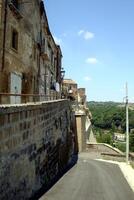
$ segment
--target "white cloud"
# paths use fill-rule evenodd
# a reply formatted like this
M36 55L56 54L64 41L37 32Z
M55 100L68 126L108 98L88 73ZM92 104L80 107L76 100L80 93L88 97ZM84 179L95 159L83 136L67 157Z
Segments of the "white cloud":
M91 81L92 80L91 77L87 76L83 78L85 79L83 80L87 81Z
M78 33L79 36L83 34L85 31L84 30L80 30Z
M80 30L78 33L79 37L80 36L82 35L85 40L89 40L94 38L95 37L94 33L90 32L91 31Z
M55 42L57 45L61 45L62 41L62 39L58 38L55 36L53 37Z
M91 64L97 64L98 62L98 61L95 57L91 57L86 59L86 63Z
M94 33L87 31L85 33L84 31L84 36L85 40L88 40L94 38Z

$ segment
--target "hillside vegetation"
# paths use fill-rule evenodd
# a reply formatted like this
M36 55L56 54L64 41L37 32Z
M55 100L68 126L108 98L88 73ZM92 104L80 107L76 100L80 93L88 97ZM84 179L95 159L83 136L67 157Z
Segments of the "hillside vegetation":
M114 145L124 151L125 149L125 144L121 143L116 143L115 145L114 137L114 133L116 132L124 134L126 130L126 116L125 105L120 103L110 102L88 102L88 105L90 110L92 114L92 120L93 130L96 135L97 141L100 142L104 142L109 144ZM131 132L130 135L130 150L133 151L134 151L134 130L133 132L134 126L134 112L131 106L131 109L129 109L129 127Z

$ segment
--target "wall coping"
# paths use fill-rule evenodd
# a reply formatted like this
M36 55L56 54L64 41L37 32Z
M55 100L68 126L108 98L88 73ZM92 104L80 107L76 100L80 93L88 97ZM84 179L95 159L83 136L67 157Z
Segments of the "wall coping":
M46 105L46 106L53 103L55 104L64 102L68 102L69 104L69 100L65 99L61 99L59 100L44 101L40 102L33 102L22 104L1 104L0 107L0 115L2 114L9 113L7 112L13 113L26 110L29 109L29 110L34 109L41 108L41 107Z
M87 145L99 145L97 146L101 145L99 146L103 145L113 150L117 153L121 154L125 154L123 152L116 148L115 148L108 144L104 143L91 143L87 142Z

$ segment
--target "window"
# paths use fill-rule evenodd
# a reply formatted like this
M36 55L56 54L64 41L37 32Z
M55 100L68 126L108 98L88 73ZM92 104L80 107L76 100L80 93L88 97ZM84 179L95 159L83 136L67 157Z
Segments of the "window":
M14 28L12 31L12 48L16 50L18 50L18 33Z
M18 9L18 0L12 0L13 5Z
M42 45L44 49L45 52L45 38L43 38Z
M54 62L53 64L54 57L54 55L51 49L51 63L53 66Z
M36 46L37 45L33 44L33 57L35 61L36 59Z
M21 0L8 0L8 4L10 8L10 9L13 13L14 17L18 18L16 19L21 19L23 17L20 12L20 2L19 1Z

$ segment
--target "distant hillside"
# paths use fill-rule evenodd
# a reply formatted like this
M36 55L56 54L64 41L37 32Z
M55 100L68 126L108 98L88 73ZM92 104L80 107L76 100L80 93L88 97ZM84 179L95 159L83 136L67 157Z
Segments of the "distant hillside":
M90 101L86 103L89 103L87 104L92 106L95 105L100 106L98 105L102 106L100 105L109 106L107 105L111 106L115 106L124 107L125 106L125 102L123 103L124 102L119 102L107 101L103 102L99 101ZM134 103L129 103L129 108L134 108Z
M104 102L98 101L89 101L88 104L93 105L110 105L110 106L114 105L115 106L124 105L124 103L118 102L108 101Z
M92 101L87 103L92 115L92 120L93 130L97 135L95 136L99 139L96 141L101 142L105 142L111 144L113 143L113 134L116 132L125 133L126 131L126 115L125 104L116 102L98 102ZM129 125L130 131L134 130L134 109L133 110L134 106L133 104L131 104L129 110ZM131 135L130 133L130 147L131 151L134 151L134 135L134 131L133 132Z
M103 129L118 129L120 128L123 132L125 128L125 109L124 104L116 102L100 102L90 101L92 102L88 102L88 106L92 114L92 122L94 126Z

